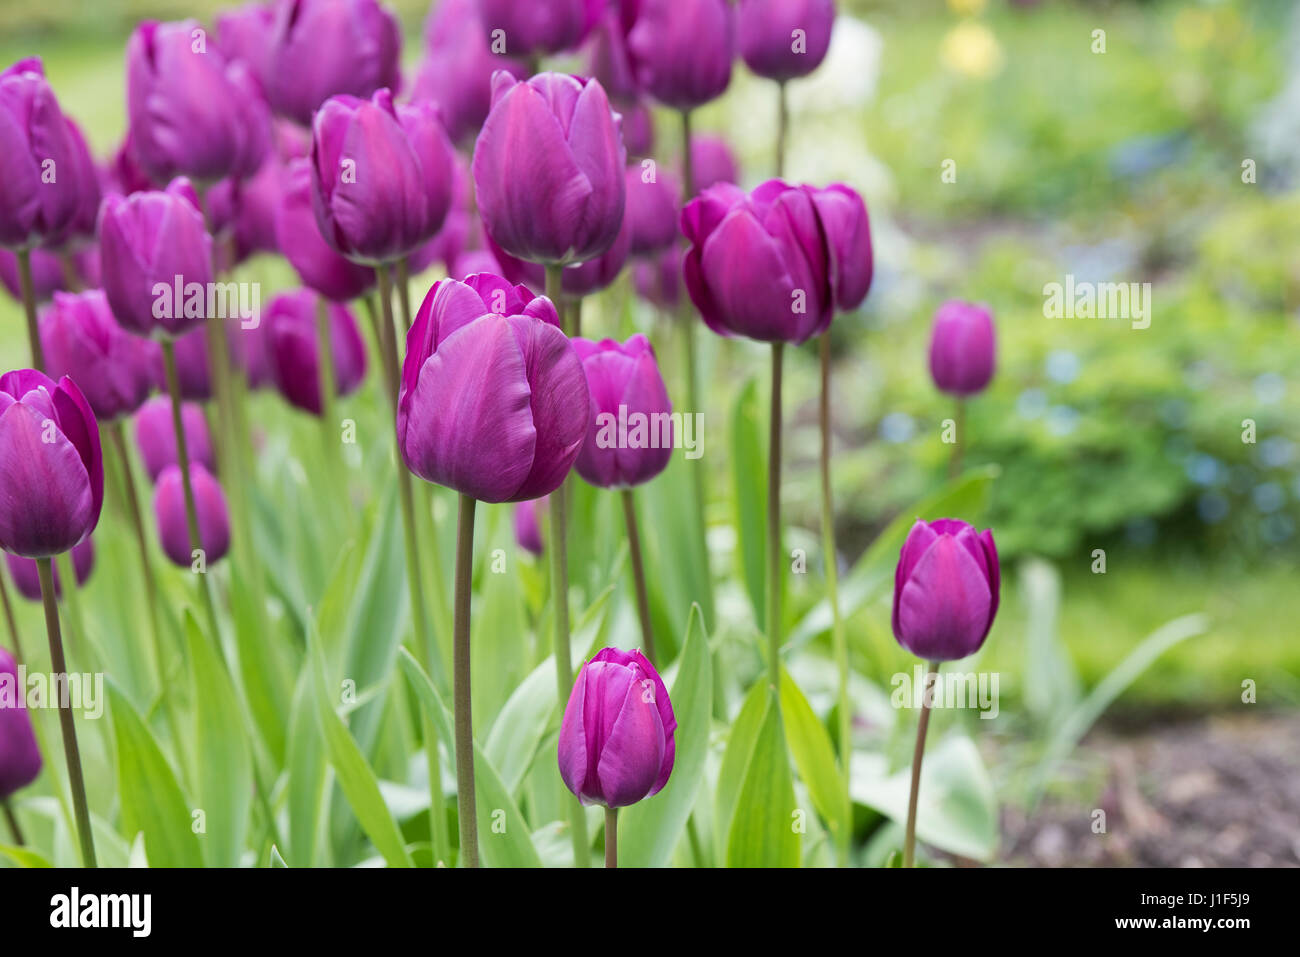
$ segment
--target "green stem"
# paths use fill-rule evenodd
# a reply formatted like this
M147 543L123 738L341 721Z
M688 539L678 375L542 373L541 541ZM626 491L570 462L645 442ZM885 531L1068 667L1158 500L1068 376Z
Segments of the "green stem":
M3 607L3 611L10 637L17 665L25 663L25 656L22 650L19 634L5 578L6 572L0 569L0 603Z
M921 771L924 749L930 714L933 691L929 678L930 673L938 673L941 663L937 661L928 662L922 690L922 710L918 724L917 734L913 757L907 821L906 826L903 853L903 867L909 868L914 867L915 829Z
M966 399L959 397L955 401L954 420L955 439L950 454L948 468L949 479L956 479L961 473L965 441L966 417Z
M783 178L785 174L785 161L789 127L789 114L786 81L778 81L778 114L776 152L776 178Z
M0 806L3 810L4 817L11 832L14 846L21 847L26 843L18 821L9 799L0 800Z
M16 252L21 296L24 308L29 342L32 358L33 367L41 371L45 371L45 359L39 333L34 286L31 267L30 250L23 249Z
M474 868L479 867L479 856L474 777L474 746L472 725L470 624L475 498L462 493L459 497L456 555L454 608L453 685L460 846L462 866Z
M447 865L450 861L449 843L446 824L440 755L437 733L427 715L422 713L422 726L429 771L428 777L430 793L430 827L435 867L440 863Z
M332 451L335 444L335 430L338 426L334 410L336 388L329 307L329 301L323 296L318 295L316 299L316 314L318 349L318 374L321 403L322 435L327 462L332 462L335 457Z
M656 658L645 573L633 492L629 487L620 491L628 538L643 644L646 656L652 664L656 664Z
M66 762L72 795L83 866L93 868L97 866L84 780L70 699L59 695L59 715ZM37 559L38 575L40 582L53 673L66 679L67 671L53 582L51 560L47 557Z
M605 865L607 869L614 869L618 868L617 857L617 826L618 808L606 807L605 812Z
M769 679L773 688L779 690L780 680L782 563L780 494L781 486L782 390L783 355L784 343L774 342L772 346L772 357L767 518L767 550L768 564L766 606L766 621L769 643L768 657Z
M409 267L407 259L403 258L397 261L395 268L398 297L402 315L402 319L405 330L409 331L412 323L412 316L409 286Z

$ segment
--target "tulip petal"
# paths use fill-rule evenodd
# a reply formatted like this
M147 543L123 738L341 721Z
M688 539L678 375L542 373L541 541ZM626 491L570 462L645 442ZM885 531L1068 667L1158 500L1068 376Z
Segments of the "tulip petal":
M604 738L605 742L596 770L601 792L607 806L614 808L630 805L647 796L655 785L665 759L666 737L657 708L653 700L653 684L647 676L627 685L617 716Z
M0 416L0 446L5 452L0 458L0 548L27 558L49 557L71 549L89 534L98 510L87 469L76 446L43 413L22 402L14 402ZM46 435L54 437L52 442L42 441Z
M590 763L585 730L586 696L588 685L588 668L583 668L579 674L566 705L558 740L558 761L561 777L571 792L580 796L584 793Z
M917 656L932 660L952 660L972 654L982 643L991 622L989 612L991 601L987 572L964 546L951 535L941 535L920 558L902 589L899 604L900 642Z

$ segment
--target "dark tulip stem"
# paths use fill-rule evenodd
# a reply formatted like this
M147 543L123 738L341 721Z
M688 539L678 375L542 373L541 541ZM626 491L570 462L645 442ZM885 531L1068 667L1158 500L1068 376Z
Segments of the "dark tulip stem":
M70 252L65 251L59 254L60 267L64 288L70 292L80 292L84 288L77 271L75 260Z
M30 250L23 249L16 252L19 277L20 291L26 318L27 330L32 359L33 367L41 371L45 371L45 360L39 332L34 285L31 266Z
M776 175L779 179L785 176L785 164L789 127L789 114L787 85L785 81L779 81L777 85L778 91L778 112L776 154Z
M766 606L766 623L769 641L769 679L773 688L779 690L780 685L781 617L781 596L782 574L780 493L781 489L782 383L784 342L773 342L772 347L772 361L767 518L767 552L768 564Z
M73 801L83 866L93 868L97 866L90 817L74 720L69 699L59 695L59 715L66 762ZM53 581L51 558L36 559L41 590L53 673L66 679L67 671Z
M462 493L459 497L455 572L453 674L454 719L456 745L457 791L461 860L463 867L479 867L479 855L474 776L474 745L472 724L470 627L474 521L476 499Z
M19 633L5 577L5 572L0 569L0 602L2 606L14 653L15 658L18 664L25 664L25 657L22 650Z
M929 678L931 672L937 675L941 662L932 660L927 665L922 692L922 710L918 723L917 734L913 756L908 811L903 850L903 867L910 868L914 866L915 830L921 771L932 701L933 691Z
M571 336L576 337L582 336L583 302L583 298L579 296L572 299L569 306L569 314L571 318Z
M3 813L12 836L14 846L21 847L25 846L25 841L23 833L9 799L5 799L0 802Z
M318 381L321 403L321 416L323 424L322 436L328 460L333 461L333 448L335 440L335 430L338 426L334 409L336 393L336 385L334 373L334 361L328 300L324 296L316 295L316 315L318 350Z
M618 868L617 857L617 828L618 809L606 807L605 812L605 865L607 869L614 869Z
M620 491L627 532L644 650L647 658L652 664L656 664L656 657L649 603L633 489L627 488Z
M395 282L398 294L398 299L401 310L401 316L404 328L409 332L412 322L412 316L409 283L410 279L408 260L404 258L397 261L395 265Z
M958 477L961 473L964 449L966 442L966 400L960 397L956 400L954 412L954 423L955 439L950 454L948 469L948 475L950 480Z
M681 110L683 191L683 205L694 197L693 159L691 153L691 116L689 110Z

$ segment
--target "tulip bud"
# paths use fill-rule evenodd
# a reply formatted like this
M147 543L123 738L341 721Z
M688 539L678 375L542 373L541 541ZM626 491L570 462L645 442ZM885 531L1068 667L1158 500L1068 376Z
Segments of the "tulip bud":
M143 169L135 155L134 148L128 131L108 167L109 194L124 195L161 188L159 184L155 183Z
M0 246L12 249L27 249L50 240L57 242L71 227L82 206L84 184L77 172L81 162L74 136L43 73L40 59L22 59L0 73L0 156L4 157L3 181L0 185Z
M641 0L637 18L627 37L628 50L640 87L661 103L680 111L688 111L715 99L725 91L730 81L735 45L735 15L729 0Z
M548 495L562 483L577 456L586 432L589 398L585 375L572 345L559 329L557 313L550 301L493 275L477 274L464 283L446 279L435 284L425 298L407 337L397 419L398 443L407 466L418 476L486 502L520 501Z
M196 283L203 286L205 302L207 285L211 281L212 240L207 231L196 193L186 179L176 179L163 191L136 192L128 196L110 196L104 201L100 222L100 252L105 295L118 323L135 335L174 338L192 329L204 320L203 310L187 313L185 306L189 298L184 290Z
M40 334L48 373L53 376L68 376L79 385L97 419L103 423L136 412L151 391L160 354L156 343L127 333L114 319L102 290L91 290L80 294L56 292L52 303L40 320Z
M678 223L681 199L681 190L676 178L664 170L656 170L654 177L648 177L642 166L632 165L627 168L626 177L627 196L625 218L630 224L630 254L635 257L656 254L679 241Z
M275 218L277 245L297 272L304 285L335 301L350 301L367 293L376 283L375 270L371 267L352 262L335 251L321 235L312 206L311 163L306 158L290 161L284 169L280 204Z
M151 481L156 482L164 469L179 462L175 439L171 399L164 395L152 398L143 405L135 417L135 438L143 462ZM212 444L206 420L200 407L192 403L182 403L182 425L185 433L187 449L191 463L201 464L210 471L215 471L216 467Z
M594 26L604 6L604 0L531 0L523 4L516 0L478 0L483 26L490 36L496 30L503 31L508 56L528 56L557 53L578 47Z
M760 76L779 81L784 81L808 75L821 63L828 51L835 14L834 0L740 0L738 11L738 45L740 54L751 71Z
M242 323L230 323L227 328L227 337L229 352L232 364L243 372L248 387L253 390L259 389L272 381L267 340L267 327L264 319L256 325L245 328Z
M173 563L181 567L190 568L194 560L188 530L183 478L179 465L170 465L158 476L153 503L163 551ZM223 558L229 549L230 539L229 518L225 496L218 481L202 464L191 462L190 477L194 496L204 563L209 566Z
M935 384L941 391L956 396L969 396L982 391L989 384L995 369L995 336L991 311L985 305L953 300L941 305L935 315L929 354L930 371Z
M664 311L671 312L677 309L681 295L681 254L679 246L673 245L654 257L636 262L633 267L633 281L638 296Z
M827 236L831 267L831 282L836 306L843 311L851 311L860 305L869 290L873 274L873 257L868 215L864 202L858 193L846 185L837 183L826 188L813 191L813 199Z
M286 0L279 4L271 45L267 90L268 99L276 112L304 126L311 124L314 112L330 97L342 94L365 98L383 88L396 90L400 82L401 31L394 14L374 0Z
M691 137L691 151L693 187L698 195L711 186L721 183L738 184L740 180L739 168L731 148L721 137L708 135L700 135Z
M103 500L104 474L98 427L88 402L73 381L65 376L57 384L43 373L30 369L13 371L0 376L0 502L0 549L28 558L47 558L67 551L88 538L98 522Z
M20 594L29 601L38 602L42 601L42 596L37 563L34 559L25 558L6 553L5 558L12 578ZM71 559L78 588L86 582L93 568L95 555L92 537L88 538L71 550ZM62 599L62 592L57 564L52 564L51 569L53 589L56 599ZM0 710L4 706L0 702Z
M548 506L549 497L545 496L538 499L519 502L514 506L513 521L515 537L518 545L535 556L541 556L545 550L541 530L541 515Z
M655 140L654 120L650 108L641 100L626 106L620 106L619 111L622 117L621 129L626 152L628 156L646 156L652 151Z
M578 337L572 342L583 364L590 394L590 413L587 435L575 465L584 480L595 486L626 488L644 483L663 471L670 461L673 445L670 401L651 345L644 335L635 334L622 345L609 338L598 343Z
M624 169L626 157L616 118L598 81L545 72L521 83L501 70L493 79L493 106L476 143L472 167L480 211L488 236L510 255L530 262L551 264L583 262L599 257L615 243L623 218L625 198Z
M250 3L241 7L220 12L216 16L215 22L218 48L228 61L242 61L264 92L267 88L271 74L275 19L275 7L270 3Z
M674 733L677 725L666 687L654 667L639 651L626 652L606 647L584 664L573 687L563 717L558 744L558 762L562 779L583 805L596 804L611 808L625 807L657 793L666 785L672 771L675 755Z
M6 700L5 692L0 692L0 801L6 800L19 790L35 781L42 769L42 760L32 724L26 705L26 689L18 686L16 662L7 651L0 649L0 688L9 687L12 700Z
M999 559L990 529L977 533L969 524L952 518L928 522L917 520L903 545L896 570L892 619L893 634L902 646L928 662L960 659L980 650L998 609L1000 589Z
M631 5L611 5L602 16L593 31L587 57L587 74L600 82L610 99L620 105L637 101L641 93L627 47L627 29L632 23L624 24L624 14ZM632 21L636 18L633 10Z
M68 225L59 235L50 239L50 245L70 248L94 241L101 198L100 175L81 130L74 121L65 117L74 162L69 170L63 171L63 176L72 178L71 187L74 191L76 211Z
M318 296L308 289L278 295L270 302L265 317L268 351L273 380L278 390L291 405L317 416L322 415L323 405L320 387L320 363L317 321ZM366 352L354 315L342 304L327 302L333 369L333 387L337 396L349 395L361 384L366 371Z

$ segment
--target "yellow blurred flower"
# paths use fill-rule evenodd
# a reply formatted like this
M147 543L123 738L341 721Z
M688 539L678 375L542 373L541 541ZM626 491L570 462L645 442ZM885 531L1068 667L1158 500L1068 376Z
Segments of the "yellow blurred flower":
M1004 59L1001 47L994 33L983 24L973 21L965 21L952 29L946 34L941 44L940 54L943 64L952 71L972 78L985 79L994 75L1002 69Z

